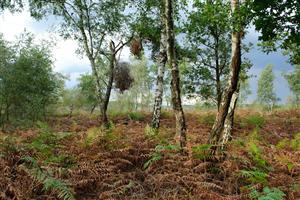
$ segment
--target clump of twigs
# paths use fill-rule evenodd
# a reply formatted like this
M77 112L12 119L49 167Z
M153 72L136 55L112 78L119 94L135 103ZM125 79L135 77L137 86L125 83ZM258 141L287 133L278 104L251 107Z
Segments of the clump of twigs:
M127 90L131 87L134 80L130 73L130 67L129 63L125 62L119 62L116 67L114 72L115 80L115 87L120 90L121 94L122 93Z

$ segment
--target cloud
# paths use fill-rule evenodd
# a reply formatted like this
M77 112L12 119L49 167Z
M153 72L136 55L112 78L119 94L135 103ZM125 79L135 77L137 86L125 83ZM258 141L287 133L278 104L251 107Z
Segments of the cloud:
M38 39L48 39L55 35L57 46L53 48L53 55L55 60L54 65L55 65L54 70L70 76L70 81L66 82L67 87L74 87L77 83L77 79L81 74L92 71L88 60L84 55L82 59L75 53L77 46L76 41L70 40L64 40L53 32L53 26L57 24L60 19L56 17L50 17L47 19L39 21L34 20L27 11L12 14L5 10L0 16L0 30L6 40L12 41L26 29L26 30L35 34ZM282 71L290 71L293 69L291 65L287 63L287 57L283 56L280 51L268 54L261 52L257 44L259 34L253 26L248 29L246 37L244 41L254 43L254 48L246 56L254 63L253 67L250 71L251 74L258 75L267 64L274 64L274 71L276 75L275 86L278 96L284 101L290 93L286 81L281 76ZM255 78L251 78L250 82L253 93L249 99L253 101L256 97L257 83L257 77ZM124 61L129 61L130 51L128 47L123 49L120 59ZM146 52L147 56L150 52Z
M77 44L76 41L70 40L65 40L51 32L50 30L57 21L54 21L59 20L53 17L45 20L36 21L30 16L29 12L24 11L20 13L13 14L5 10L0 17L0 31L3 35L5 39L9 41L13 41L25 30L32 33L36 35L37 40L44 39L48 40L53 38L54 35L55 39L56 45L53 49L52 53L54 57L54 71L69 75L72 79L65 84L68 86L72 86L76 85L76 78L73 77L79 77L79 74L89 72L90 70L90 65L86 57L80 58L75 52L77 48Z

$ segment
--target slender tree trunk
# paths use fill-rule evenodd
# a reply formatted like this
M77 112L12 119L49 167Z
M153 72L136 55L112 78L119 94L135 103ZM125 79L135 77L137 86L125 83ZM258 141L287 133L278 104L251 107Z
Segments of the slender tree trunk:
M173 17L173 9L172 0L165 0L165 13L166 17L165 24L166 29L167 49L167 53L168 63L171 68L171 74L172 78L171 83L171 90L173 109L175 114L176 122L176 133L179 137L180 148L181 147L182 148L186 146L186 127L185 118L182 106L181 99L180 78L177 60L176 61L175 46L174 24Z
M97 105L98 104L94 104L92 108L91 109L90 114L93 114L95 109Z
M105 126L107 126L109 122L107 114L107 111L109 102L112 89L114 78L114 71L116 59L115 52L116 54L115 46L113 41L111 41L110 46L111 53L110 58L109 74L109 78L108 83L106 88L106 92L104 98L104 99L101 106L101 113L102 121Z
M157 68L158 66L156 85L155 100L153 110L152 122L151 123L152 128L158 129L160 125L161 110L163 97L164 76L165 70L165 66L167 61L166 48L165 44L166 42L165 34L165 30L162 30L161 34L160 43L160 50L159 54L157 58Z
M225 91L224 90L222 101L214 124L212 129L209 141L213 145L213 155L219 150L223 148L224 144L222 138L230 137L228 135L224 136L224 127L226 118L230 111L230 108L233 103L232 98L238 88L238 84L239 76L241 68L241 39L242 35L241 31L236 31L234 30L232 34L232 46L231 67L231 71L229 80L228 85ZM239 0L231 0L232 13L234 13L237 8L238 10L239 4ZM235 107L235 102L233 107L231 108ZM232 113L234 113L234 108Z
M219 110L222 98L222 94L221 81L220 66L219 61L219 42L218 38L215 38L215 67L216 83L217 100L217 109Z
M221 138L220 140L220 144L222 148L227 142L231 140L233 126L234 120L234 115L237 102L239 94L239 93L237 90L233 95L231 100L230 105L228 112L228 113L225 120L223 133Z

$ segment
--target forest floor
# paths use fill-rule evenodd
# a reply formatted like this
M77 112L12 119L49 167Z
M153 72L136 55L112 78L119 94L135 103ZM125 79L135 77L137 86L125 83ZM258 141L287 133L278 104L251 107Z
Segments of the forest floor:
M208 137L214 118L214 114L210 112L187 112L188 142L187 153L181 153L174 139L175 125L172 113L164 112L161 121L162 126L159 133L153 132L147 125L152 117L148 113L133 113L112 118L112 123L109 130L105 130L99 126L98 120L86 116L60 117L49 119L47 123L38 123L38 127L25 130L16 129L0 133L0 199L73 199L73 194L76 199L153 199L171 200L204 199L262 199L266 200L287 199L300 199L300 110L288 110L276 111L271 114L245 110L239 110L236 117L232 140L224 153L227 157L211 158L207 152L210 147L207 143Z

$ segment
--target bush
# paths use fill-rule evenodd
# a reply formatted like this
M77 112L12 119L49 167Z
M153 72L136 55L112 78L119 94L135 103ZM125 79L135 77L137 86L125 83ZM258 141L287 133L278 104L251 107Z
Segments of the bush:
M68 167L72 166L75 162L75 159L71 156L62 154L62 155L55 153L56 151L59 147L59 141L68 137L72 134L70 133L54 133L46 124L42 123L38 123L38 125L40 129L39 135L32 140L28 145L27 143L27 147L35 151L35 152L38 156L39 157L44 159L46 163L54 163L59 164L64 167Z
M88 147L96 143L101 145L107 150L112 150L118 147L118 146L117 142L120 141L120 135L117 134L113 123L111 122L110 121L109 127L93 127L87 130L87 132L86 136L83 141L83 143L84 147Z
M131 112L129 113L128 114L128 118L131 120L137 121L141 121L145 119L143 118L145 118L143 114L138 112Z
M256 114L258 115L251 115L243 119L241 123L242 126L254 126L258 128L260 128L265 124L265 120L263 116L261 115Z
M151 156L151 158L146 162L144 164L143 168L146 169L150 167L153 164L158 161L162 159L164 155L163 152L166 151L173 151L178 152L180 150L180 146L179 145L175 145L169 144L167 145L157 145L154 150L154 151Z
M284 200L285 195L286 196L284 192L283 192L279 189L278 188L274 188L264 187L262 192L258 192L256 189L252 190L249 194L249 198L251 199L266 200Z
M288 139L286 138L280 141L279 142L276 146L276 147L280 149L287 148L295 150L300 150L300 133L299 133L295 135L293 139Z
M211 144L200 144L202 145L193 146L192 149L193 157L198 159L205 160L211 157L212 156L210 152L210 150L212 146Z
M52 67L53 61L50 54L49 46L43 42L41 45L34 45L33 36L29 34L24 34L18 42L14 45L8 46L0 37L0 51L9 52L2 62L0 64L0 109L0 123L11 122L12 120L27 120L36 121L46 116L50 109L50 106L55 104L59 98L60 92L64 84L64 80L63 76L57 73L53 72Z
M257 170L240 170L240 172L239 172L241 177L246 178L249 183L252 184L264 184L264 185L268 183L267 178L268 176L269 175L264 172Z
M216 116L215 114L209 114L201 116L199 120L201 124L203 124L211 126L214 124Z
M31 157L25 157L21 160L23 160L27 163L27 167L25 171L34 179L43 184L43 190L48 191L53 191L57 193L57 195L60 199L69 200L75 200L74 191L68 187L67 183L66 183L61 180L54 178L48 170L45 170L41 168L38 164L37 160Z

